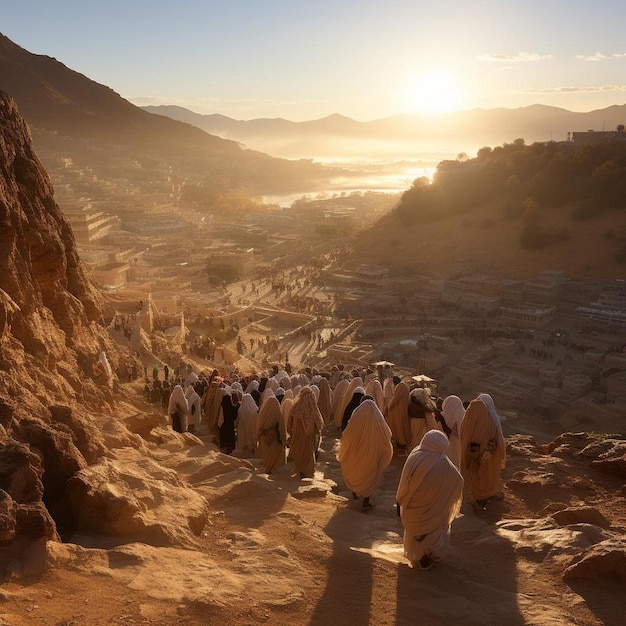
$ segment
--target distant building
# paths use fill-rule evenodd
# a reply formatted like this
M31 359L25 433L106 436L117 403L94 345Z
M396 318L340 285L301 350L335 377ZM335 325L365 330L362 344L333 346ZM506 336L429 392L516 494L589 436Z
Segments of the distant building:
M245 249L227 248L228 249L219 250L209 253L207 260L209 271L211 267L226 267L231 268L239 280L246 277L254 270L254 248Z
M552 307L537 305L517 305L515 306L501 307L502 316L502 320L516 327L529 328L540 328L545 326L553 321L556 313L556 308Z
M572 132L569 134L572 142L578 145L594 145L619 141L626 141L626 133L615 130L609 131L600 131L589 130L581 132Z
M91 273L94 280L105 288L113 289L123 287L128 281L128 275L130 268L129 263L112 262L105 265L102 265L91 269Z
M610 307L626 311L626 281L622 280L617 280L617 281L599 294L598 299L598 304L605 307Z
M107 235L113 230L119 228L121 221L118 216L112 215L93 209L90 203L81 209L65 209L64 214L70 223L77 241L84 243L89 243L101 239Z
M560 288L564 281L564 273L561 271L544 271L538 275L536 279L527 282L524 288L524 293L526 301L532 302L549 303L555 303L558 297Z

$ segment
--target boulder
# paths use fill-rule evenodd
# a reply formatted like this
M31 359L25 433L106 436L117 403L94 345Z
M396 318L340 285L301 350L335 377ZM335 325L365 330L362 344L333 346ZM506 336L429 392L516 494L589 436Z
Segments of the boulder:
M16 536L32 540L44 539L56 541L60 540L57 531L56 525L50 514L42 502L18 505L16 511Z
M537 520L531 519L522 519L501 521L496 524L496 535L507 539L514 547L516 551L527 558L541 561L548 557L558 557L565 554L576 555L593 545L606 540L611 535L598 527L585 524L580 524L559 528L553 518L549 517Z
M613 439L606 443L609 444L603 448L602 452L597 459L593 460L591 464L593 468L608 474L614 474L621 477L626 477L626 441Z
M575 557L565 571L563 577L566 582L585 580L596 580L603 577L617 578L621 583L626 584L626 539L622 538L611 538L592 546L581 555Z
M581 523L594 525L603 528L610 528L610 523L596 508L585 506L579 507L571 507L563 509L552 514L551 516L559 526L567 526Z
M29 503L41 501L44 493L44 487L42 483L43 470L41 458L30 449L26 444L11 441L0 448L0 489L7 493L16 503Z
M9 494L2 490L0 490L0 542L12 541L16 535L16 504Z
M95 465L83 469L70 479L67 486L67 502L75 530L91 532L123 539L120 543L126 543L132 539L153 545L191 545L206 523L208 512L208 507L205 499L182 482L174 471L167 469L137 450L124 448L112 452Z
M74 444L70 433L55 429L54 427L34 418L21 419L19 424L14 430L14 435L21 441L26 442L41 454L44 469L43 482L45 494L47 501L55 501L63 496L67 480L88 464L78 449Z

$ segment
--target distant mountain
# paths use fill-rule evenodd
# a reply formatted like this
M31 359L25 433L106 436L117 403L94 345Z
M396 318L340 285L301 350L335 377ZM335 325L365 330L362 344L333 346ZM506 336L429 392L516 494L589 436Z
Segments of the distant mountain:
M108 87L97 83L48 56L31 54L0 33L0 88L14 98L22 115L30 125L36 147L45 161L47 151L62 152L69 156L81 155L84 162L97 155L104 161L123 157L141 162L148 160L187 162L194 160L194 167L214 173L215 180L227 180L230 186L239 186L258 191L274 191L306 186L305 182L325 176L320 168L306 163L292 163L243 148L235 142L209 134L193 125L172 120L168 117L153 115L132 104Z
M235 153L238 146L217 137L210 137L191 126L185 126L151 116L132 104L108 87L97 83L48 56L32 54L13 43L6 37L0 34L0 88L13 97L31 127L52 131L77 138L86 138L112 141L134 142L153 147L162 142L172 145L187 146L191 145L200 150L211 150Z
M360 153L366 156L375 157L382 153L400 158L410 156L423 151L474 151L483 146L496 146L523 137L527 143L552 140L559 141L566 140L570 131L613 129L619 124L626 123L626 105L614 106L586 113L579 113L556 107L538 104L516 109L480 109L436 115L401 115L365 122L359 122L344 116L332 115L318 120L295 122L279 118L271 119L236 120L219 114L201 115L179 106L148 106L145 110L192 124L210 133L240 142L252 148L265 150L277 155L294 157L299 156L319 157L328 153L330 146L338 150L333 156L354 155ZM303 150L301 154L294 153L299 149Z

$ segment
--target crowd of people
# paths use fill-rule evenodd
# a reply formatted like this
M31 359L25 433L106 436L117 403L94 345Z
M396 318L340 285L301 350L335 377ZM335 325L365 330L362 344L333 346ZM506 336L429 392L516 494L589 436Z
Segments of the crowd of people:
M466 403L454 394L441 399L408 377L403 380L386 371L348 369L340 365L326 372L306 370L294 375L277 365L269 373L225 378L217 371L199 375L190 370L167 386L162 401L173 429L178 432L196 432L200 425L224 453L244 458L258 458L266 474L271 474L286 463L293 463L294 473L301 479L314 477L323 431L342 440L337 454L345 484L355 500L362 500L362 511L370 511L374 506L370 500L381 482L384 471L396 457L403 466L396 494L397 510L404 527L404 555L415 566L426 570L445 555L449 542L451 525L459 512L465 491L475 511L485 510L490 500L501 498L500 475L505 463L505 443L499 418L492 397L485 393Z

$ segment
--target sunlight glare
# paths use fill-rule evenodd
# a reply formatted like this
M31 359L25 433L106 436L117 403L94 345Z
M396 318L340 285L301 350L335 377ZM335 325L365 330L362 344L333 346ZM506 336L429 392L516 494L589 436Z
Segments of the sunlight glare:
M462 95L461 86L454 76L447 71L439 70L433 70L422 74L408 84L407 91L407 99L410 110L415 113L428 114L441 114L455 110L461 105Z

